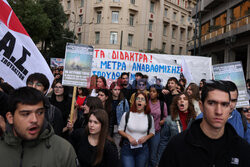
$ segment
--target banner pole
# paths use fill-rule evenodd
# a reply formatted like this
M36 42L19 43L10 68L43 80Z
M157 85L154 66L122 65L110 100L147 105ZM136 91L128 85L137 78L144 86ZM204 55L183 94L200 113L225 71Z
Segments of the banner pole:
M70 117L70 122L72 123L73 118L74 114L74 110L76 95L76 88L78 87L74 86L72 100L71 108Z

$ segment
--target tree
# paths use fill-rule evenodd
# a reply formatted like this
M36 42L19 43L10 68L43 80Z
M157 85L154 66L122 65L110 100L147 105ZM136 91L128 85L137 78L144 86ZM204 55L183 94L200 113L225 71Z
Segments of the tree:
M17 16L24 27L30 36L33 40L35 44L36 44L41 41L44 37L48 36L49 32L49 27L51 27L51 20L48 18L46 13L44 13L42 5L33 0L10 0L9 3Z

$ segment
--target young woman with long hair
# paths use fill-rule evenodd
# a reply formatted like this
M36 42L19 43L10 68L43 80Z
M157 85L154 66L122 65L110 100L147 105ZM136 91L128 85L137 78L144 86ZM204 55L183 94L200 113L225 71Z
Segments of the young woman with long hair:
M171 105L171 115L167 117L163 127L161 133L160 141L157 156L157 165L159 162L162 154L171 138L181 132L187 129L189 123L191 123L196 118L196 114L192 102L191 98L189 98L188 94L184 93L180 93L179 95L175 96Z
M167 116L167 107L165 102L160 100L161 93L162 89L161 88L159 85L154 84L149 87L149 104L151 111L150 115L151 114L153 116L155 129L155 135L151 138L149 142L149 146L150 154L148 167L155 167L157 162L157 153L158 147L160 140L160 136L161 126L163 126L165 121L165 119Z
M106 80L103 76L99 76L101 77L98 77L97 82L97 89L106 89L107 88L107 84Z
M124 97L122 92L121 91L122 88L118 82L114 82L110 85L110 89L112 96L112 113L114 113L114 127L113 136L112 136L118 148L119 148L119 144L121 137L118 133L118 127L120 123L121 118L124 113L129 111L129 105L127 99Z
M80 129L73 131L73 132L70 137L70 141L75 149L79 161L81 166L84 167L117 167L118 165L118 152L116 146L109 137L108 134L108 115L105 110L101 109L97 109L95 110L90 112L87 127L84 129Z
M98 95L96 91L97 87L97 82L98 76L96 75L92 75L90 79L89 89L90 95L90 96L95 97Z
M123 114L118 130L119 134L123 137L121 144L121 161L123 167L145 167L148 160L149 154L148 142L150 138L154 136L155 132L154 124L154 120L150 114L150 109L148 99L146 95L142 92L135 94L135 99L132 106L130 111Z
M198 85L197 85L194 83L190 83L186 90L187 93L192 100L192 102L194 106L194 108L196 112L196 116L198 116L201 112L199 105L200 96L199 89Z

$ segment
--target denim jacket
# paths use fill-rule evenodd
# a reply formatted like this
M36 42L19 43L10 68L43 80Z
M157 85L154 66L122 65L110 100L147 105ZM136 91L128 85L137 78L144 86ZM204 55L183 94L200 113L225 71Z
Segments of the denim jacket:
M116 113L117 123L119 126L120 123L120 119L121 121L122 115L125 113L123 112L128 112L129 110L129 105L127 99L123 99L125 100L121 100L117 106L116 109ZM124 108L124 101L125 103L125 111Z

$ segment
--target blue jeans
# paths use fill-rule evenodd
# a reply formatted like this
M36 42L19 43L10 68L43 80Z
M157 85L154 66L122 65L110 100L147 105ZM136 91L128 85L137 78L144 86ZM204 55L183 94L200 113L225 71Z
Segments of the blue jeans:
M145 167L148 159L149 155L148 143L143 144L143 147L139 148L132 149L130 148L130 144L128 140L126 138L123 142L123 144L121 150L121 157L122 167Z
M157 164L157 156L158 148L160 141L160 132L157 132L149 141L149 152L150 150L149 158L149 163L148 167L155 167Z

